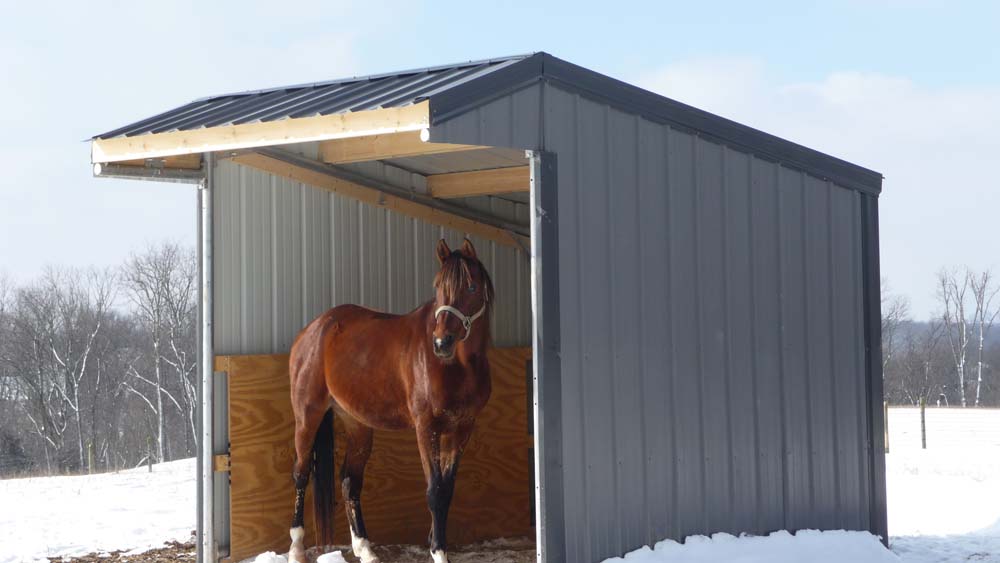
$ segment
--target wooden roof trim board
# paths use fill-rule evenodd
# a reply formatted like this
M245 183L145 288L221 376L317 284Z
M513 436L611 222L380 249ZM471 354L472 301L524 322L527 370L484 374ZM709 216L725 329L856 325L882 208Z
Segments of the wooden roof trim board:
M284 120L205 128L201 129L105 139L93 139L92 144L92 163L102 163L175 156L218 151L229 151L285 144L388 134L409 131L419 131L429 126L429 103L425 101L408 106Z

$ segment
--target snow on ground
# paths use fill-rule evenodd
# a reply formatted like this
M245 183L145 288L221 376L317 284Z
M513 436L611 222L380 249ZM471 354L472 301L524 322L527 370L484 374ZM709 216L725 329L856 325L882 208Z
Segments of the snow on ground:
M806 530L793 535L785 531L775 532L768 536L750 537L737 537L727 534L716 534L711 537L695 536L687 538L684 544L668 540L657 543L654 548L645 547L627 554L624 558L607 559L604 563L717 563L721 562L752 563L898 563L899 559L885 548L875 537L868 533L837 531L822 532Z
M746 563L823 562L879 563L897 561L908 563L976 562L1000 563L1000 430L1000 410L928 409L928 450L920 449L918 417L909 409L890 409L889 425L891 452L886 458L891 553L880 546L876 539L864 533L802 531L794 535L781 531L766 537L735 537L724 534L688 538L684 544L666 541L625 556L626 563L699 563L705 561ZM43 563L46 556L79 555L101 550L148 549L169 540L187 541L195 524L195 466L193 458L154 466L152 475L144 468L113 474L87 476L0 480L0 563ZM454 562L475 563L525 560L521 551L490 546L482 552L455 553ZM392 556L408 561L427 561L424 545L391 550ZM281 562L281 556L267 555L260 563ZM347 561L354 557L345 550ZM329 563L337 561L331 554Z
M893 446L886 459L887 475L888 518L892 549L908 563L931 563L961 561L1000 562L1000 445L990 445L950 447L948 443L935 445L926 449ZM995 423L1000 426L1000 416Z
M153 474L146 467L122 472L87 476L54 477L0 480L0 563L44 563L46 556L87 554L95 551L121 549L146 549L160 546L168 540L187 541L195 525L195 460L187 459L153 466Z

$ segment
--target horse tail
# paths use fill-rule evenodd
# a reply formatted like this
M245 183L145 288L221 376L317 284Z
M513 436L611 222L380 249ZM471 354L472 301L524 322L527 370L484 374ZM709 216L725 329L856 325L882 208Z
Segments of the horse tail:
M314 440L312 465L314 509L317 539L317 545L324 546L333 545L334 489L333 485L334 471L334 436L333 413L332 409L326 412L318 429Z

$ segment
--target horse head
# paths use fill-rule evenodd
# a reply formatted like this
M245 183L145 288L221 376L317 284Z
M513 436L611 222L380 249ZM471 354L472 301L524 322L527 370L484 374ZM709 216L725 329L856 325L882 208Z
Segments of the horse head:
M488 335L489 311L493 301L493 286L488 273L477 257L473 244L467 238L459 249L453 252L442 238L437 244L436 251L441 267L434 280L436 294L434 306L434 326L431 336L434 353L439 358L446 361L453 359L458 344L467 340L477 331L477 325L483 325L480 335Z

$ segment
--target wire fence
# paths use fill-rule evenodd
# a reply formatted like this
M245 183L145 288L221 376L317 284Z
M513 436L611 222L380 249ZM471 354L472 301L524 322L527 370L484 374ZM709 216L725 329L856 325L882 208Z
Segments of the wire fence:
M940 407L929 405L924 408L918 407L891 406L886 408L886 451L890 452L895 449L935 449L958 448L1000 447L1000 408L950 407Z

